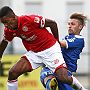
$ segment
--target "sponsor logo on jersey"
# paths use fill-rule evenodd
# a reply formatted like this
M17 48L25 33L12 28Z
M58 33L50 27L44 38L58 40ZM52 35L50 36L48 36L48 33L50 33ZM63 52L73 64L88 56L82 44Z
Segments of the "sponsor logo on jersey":
M26 40L27 41L32 41L36 39L38 37L35 35L33 35L29 37L27 37L23 34L21 34L21 38Z
M26 41L33 41L38 37L36 35L32 35L32 36L26 39Z
M16 33L13 33L13 36L16 36Z
M70 42L74 42L76 38L70 38L72 39L66 39Z

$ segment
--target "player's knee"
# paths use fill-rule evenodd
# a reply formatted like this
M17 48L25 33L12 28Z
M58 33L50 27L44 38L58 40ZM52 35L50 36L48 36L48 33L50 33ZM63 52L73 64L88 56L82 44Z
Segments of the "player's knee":
M58 77L61 82L63 83L67 83L67 81L68 77L65 75L61 74L60 77Z
M70 85L73 83L71 82L73 82L71 77L66 75L61 75L61 78L59 78L61 82L66 83Z
M10 69L8 75L8 80L14 80L18 78L18 74L17 74L16 70L12 69Z
M63 68L59 68L61 69L58 69L55 73L59 80L63 83L71 83L71 79L72 78L68 77L67 69Z

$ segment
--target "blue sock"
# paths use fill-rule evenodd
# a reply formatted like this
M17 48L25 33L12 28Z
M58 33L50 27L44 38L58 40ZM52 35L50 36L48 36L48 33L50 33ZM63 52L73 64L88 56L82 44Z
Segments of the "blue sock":
M50 84L51 79L49 79L46 84L46 90L50 90L49 84Z

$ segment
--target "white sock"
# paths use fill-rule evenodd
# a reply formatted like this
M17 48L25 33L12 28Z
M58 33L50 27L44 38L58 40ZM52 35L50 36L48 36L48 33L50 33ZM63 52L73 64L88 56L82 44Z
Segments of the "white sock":
M84 85L80 85L82 84L73 76L72 75L73 80L73 84L72 85L76 87L78 90L87 90L82 86Z
M7 84L7 90L18 90L18 81L16 80L11 80L13 81L8 81Z

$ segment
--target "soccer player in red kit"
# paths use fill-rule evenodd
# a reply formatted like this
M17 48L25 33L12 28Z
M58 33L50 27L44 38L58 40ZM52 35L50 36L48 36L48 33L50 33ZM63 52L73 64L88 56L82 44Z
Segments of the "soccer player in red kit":
M60 80L61 82L66 83L72 85L73 83L73 78L69 76L68 76L67 72L67 68L65 62L61 53L60 46L59 42L58 44L59 39L58 34L58 30L57 23L55 21L48 19L41 17L43 16L33 15L29 15L19 16L15 15L15 14L11 8L7 6L5 6L0 9L0 17L1 23L3 23L5 27L4 32L4 37L0 44L0 60L1 60L3 53L8 44L8 42L12 41L14 37L18 37L22 39L22 42L25 47L26 48L28 52L22 56L18 62L9 70L7 86L7 90L18 90L18 77L24 73L26 72L30 72L39 67L45 65L56 74L56 75ZM52 34L47 31L46 27L50 27Z

